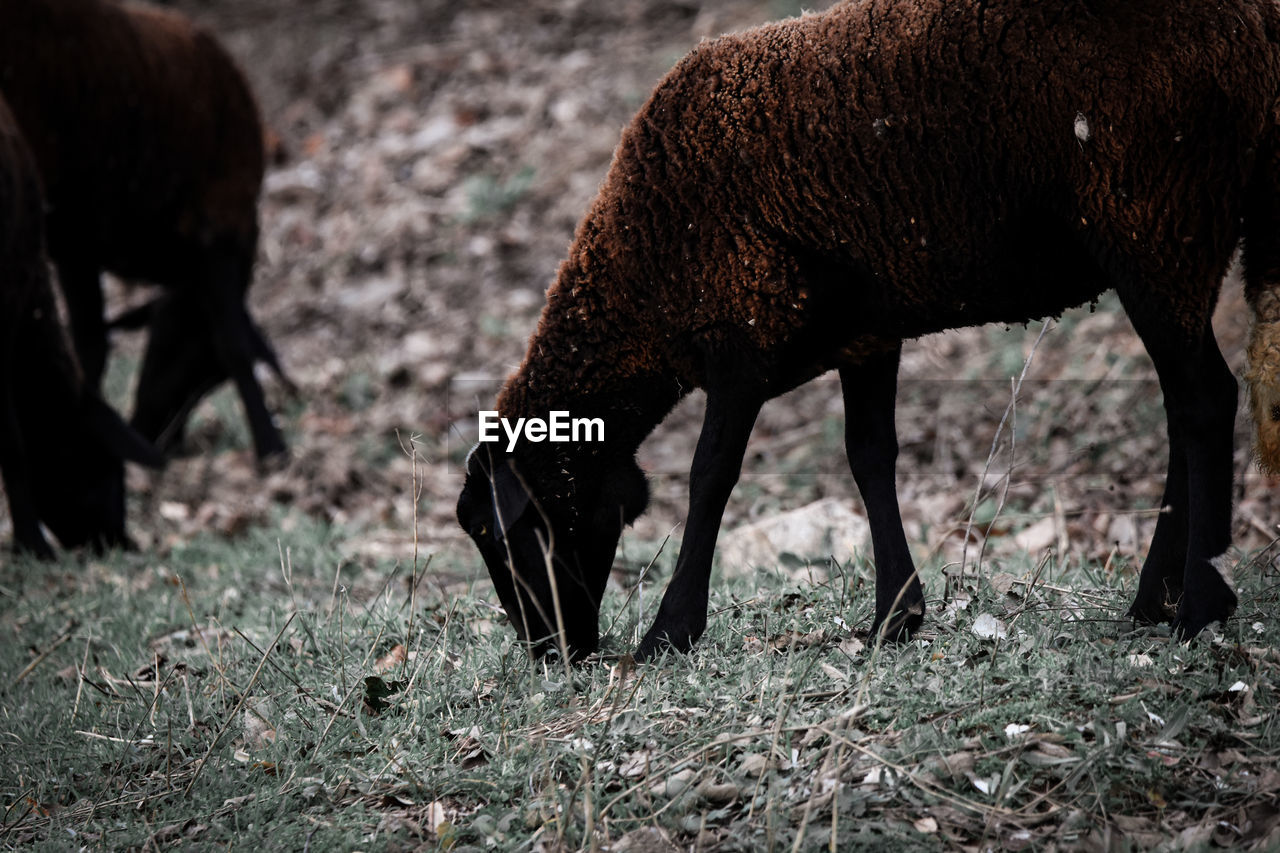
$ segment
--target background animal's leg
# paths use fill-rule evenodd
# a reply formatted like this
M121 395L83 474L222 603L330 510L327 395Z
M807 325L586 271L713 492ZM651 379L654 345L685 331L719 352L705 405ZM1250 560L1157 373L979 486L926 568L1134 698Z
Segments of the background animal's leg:
M1183 592L1183 574L1188 554L1188 493L1187 450L1180 422L1167 412L1169 456L1166 484L1161 504L1162 508L1148 555L1141 572L1137 594L1127 614L1138 622L1156 624L1172 618Z
M277 377L289 394L295 397L300 393L297 386L284 370L276 352L252 318L248 317L250 333L253 339L255 358L265 363Z
M137 386L135 407L131 425L165 454L180 452L185 442L185 430L191 412L203 396L227 378L227 374L219 360L209 331L205 328L202 307L196 303L188 287L164 295L149 305L149 335Z
M258 339L244 303L245 283L249 266L222 252L209 262L210 276L198 289L206 311L207 323L218 358L235 384L242 401L252 434L259 463L274 455L283 455L286 451L285 443L267 407L263 391L254 373L254 363L258 348Z
M1176 635L1190 639L1210 623L1228 618L1238 603L1230 578L1230 539L1233 429L1238 387L1221 354L1207 320L1199 341L1188 341L1169 322L1160 322L1146 306L1133 306L1126 299L1126 307L1157 369L1171 431L1171 454L1181 451L1186 469L1186 550L1182 573L1182 594L1173 625ZM1162 588L1164 565L1147 560L1134 609L1148 602L1142 598L1142 589ZM1164 522L1167 542L1152 542L1156 557L1179 544L1174 519ZM1176 462L1170 464L1174 500L1180 491Z
M636 652L637 659L648 659L665 647L688 651L706 629L709 583L715 544L726 503L739 475L748 440L764 396L739 385L709 387L703 425L691 467L689 507L684 537L673 576L664 594L657 616Z
M54 554L41 529L30 479L30 469L22 441L15 408L6 389L0 393L0 472L8 501L14 532L14 550L20 552L29 552L42 559L52 559Z
M876 611L872 631L873 637L883 630L886 637L892 639L908 635L922 624L924 609L923 590L911 558L902 525L896 491L895 465L898 452L895 424L896 380L901 347L892 352L877 356L859 365L842 368L840 372L845 411L845 439L849 464L867 510L871 529L876 575Z
M60 261L57 266L59 284L66 303L74 346L87 386L95 390L100 389L108 349L107 332L99 268L92 263Z

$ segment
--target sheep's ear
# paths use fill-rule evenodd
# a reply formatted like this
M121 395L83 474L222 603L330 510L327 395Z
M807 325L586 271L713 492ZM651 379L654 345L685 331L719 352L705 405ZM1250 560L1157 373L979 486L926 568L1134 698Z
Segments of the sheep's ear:
M91 395L85 398L85 425L91 435L97 435L106 447L120 458L154 469L162 469L165 465L164 456L138 433L126 424L116 412L96 395Z
M527 489L512 467L509 461L502 461L496 467L492 482L494 509L494 521L503 537L526 510L530 502L530 497Z

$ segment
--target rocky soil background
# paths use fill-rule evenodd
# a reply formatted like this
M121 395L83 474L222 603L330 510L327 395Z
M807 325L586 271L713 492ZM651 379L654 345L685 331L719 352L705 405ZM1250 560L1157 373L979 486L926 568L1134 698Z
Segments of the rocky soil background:
M144 546L160 553L204 529L235 536L253 525L289 530L307 516L345 525L344 556L359 562L410 556L416 544L441 569L466 576L480 565L452 518L462 459L476 432L475 411L490 404L500 380L516 366L573 229L606 172L620 130L667 68L701 39L800 12L799 4L761 0L470 0L179 0L174 5L219 33L249 75L284 154L267 178L262 205L263 236L251 307L300 389L295 399L267 380L294 454L286 469L257 475L237 400L225 389L202 407L191 432L193 453L159 475L131 472L131 489L143 498L130 523ZM919 554L958 558L977 484L984 483L976 520L990 523L987 556L1055 550L1117 566L1142 555L1161 495L1165 459L1163 418L1150 364L1112 299L1071 312L1042 338L994 457L993 440L1040 328L978 329L936 336L907 346L900 397L900 488L908 532ZM832 496L862 514L842 452L839 382L826 376L765 408L725 523L730 528ZM641 463L654 477L654 504L622 549L623 564L643 565L683 517L685 476L702 407L695 394L641 449ZM1247 550L1263 547L1277 536L1278 490L1249 467L1247 423L1241 415L1236 543ZM1225 353L1239 367L1246 324L1237 281L1227 286L1220 331ZM141 341L121 337L114 374L122 401ZM115 283L109 297L116 308L146 299L144 290Z

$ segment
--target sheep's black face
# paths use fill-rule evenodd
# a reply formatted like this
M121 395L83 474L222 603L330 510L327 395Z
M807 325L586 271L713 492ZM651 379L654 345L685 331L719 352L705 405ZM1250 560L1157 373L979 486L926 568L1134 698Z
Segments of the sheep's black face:
M90 440L79 447L70 449L64 448L61 455L48 458L37 480L35 488L38 513L42 521L65 548L89 546L98 552L113 547L127 547L131 545L125 531L124 462Z
M130 547L125 530L124 459L129 459L158 468L163 459L124 424L117 414L95 395L87 395L70 404L62 393L50 393L48 408L26 408L19 413L32 476L31 483L37 516L65 548L89 546L99 551L113 547Z
M469 456L465 484L457 505L457 518L481 552L500 599L521 640L529 643L535 656L556 649L557 601L564 628L566 649L573 660L583 659L598 649L598 610L622 529L644 510L649 496L641 469L631 459L576 477L557 470L550 480L539 480L531 469L527 474L515 459L479 448Z
M125 530L124 460L130 460L152 467L161 467L164 459L125 424L97 395L87 395L58 417L43 417L51 412L24 412L24 438L31 463L33 496L38 516L65 548L88 546L98 551L116 547L132 547Z

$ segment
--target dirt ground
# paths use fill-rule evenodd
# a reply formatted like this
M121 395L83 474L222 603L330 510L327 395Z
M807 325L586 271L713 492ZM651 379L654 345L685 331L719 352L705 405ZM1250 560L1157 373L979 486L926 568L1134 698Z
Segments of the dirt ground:
M202 529L234 535L250 525L275 525L285 532L304 514L348 525L348 558L406 557L413 551L415 470L418 544L451 571L473 572L480 564L452 519L461 459L476 433L475 410L491 403L498 384L518 363L557 265L608 166L620 130L664 71L700 39L799 12L798 4L776 0L471 0L179 0L174 5L219 33L249 75L286 157L267 177L262 204L263 235L251 307L301 391L294 399L269 379L269 391L294 452L287 469L257 476L238 405L227 390L202 408L191 432L195 452L159 475L131 472L131 488L143 498L130 523L143 546L159 552ZM988 461L992 440L1039 327L952 332L907 346L900 398L900 490L910 538L926 553L958 554L965 509L982 477L1005 508L991 543L1038 550L1051 545L1090 558L1141 555L1160 498L1165 452L1158 388L1129 324L1104 300L1098 311L1074 311L1041 341L1012 424L1016 449ZM835 378L825 377L767 407L756 430L743 479L726 516L727 527L832 495L856 499L840 445L840 394ZM641 448L641 463L654 477L654 505L633 534L640 541L658 540L681 522L685 477L701 413L696 395ZM1248 464L1247 423L1241 422L1236 544L1259 548L1276 536L1277 494ZM1239 366L1245 313L1235 283L1228 287L1220 336L1232 365ZM110 295L115 308L142 300L145 294L113 284ZM120 339L122 365L137 359L140 341Z

